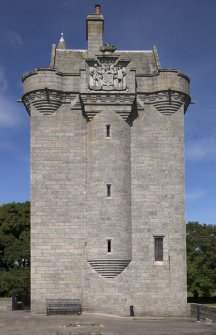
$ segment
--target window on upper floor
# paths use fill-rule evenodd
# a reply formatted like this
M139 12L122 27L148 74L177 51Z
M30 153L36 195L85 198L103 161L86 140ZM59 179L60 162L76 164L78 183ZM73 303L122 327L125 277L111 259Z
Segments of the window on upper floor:
M163 237L160 236L154 237L154 241L155 257L155 261L163 261Z

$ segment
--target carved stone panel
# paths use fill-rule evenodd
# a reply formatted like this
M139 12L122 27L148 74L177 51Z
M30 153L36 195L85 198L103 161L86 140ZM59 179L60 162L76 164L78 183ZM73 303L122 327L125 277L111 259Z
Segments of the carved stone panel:
M100 90L109 91L128 91L127 82L127 69L128 61L118 61L118 57L110 57L106 56L108 57L99 58L99 56L97 60L87 62L89 67L88 86L89 90L94 91L102 91Z

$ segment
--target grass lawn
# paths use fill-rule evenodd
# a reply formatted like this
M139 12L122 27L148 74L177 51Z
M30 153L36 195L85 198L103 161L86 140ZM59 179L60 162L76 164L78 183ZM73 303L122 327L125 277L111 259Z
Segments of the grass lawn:
M211 303L213 304L202 304L210 307L212 307L216 308L216 303Z

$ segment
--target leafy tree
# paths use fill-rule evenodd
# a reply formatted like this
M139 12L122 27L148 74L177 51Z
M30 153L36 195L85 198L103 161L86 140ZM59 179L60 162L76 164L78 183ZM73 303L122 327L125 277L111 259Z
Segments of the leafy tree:
M29 293L30 289L30 273L29 268L14 268L7 271L1 271L0 274L0 296L11 296L13 291L19 294L25 293Z
M29 269L30 265L30 205L29 201L24 203L11 203L0 206L0 295L6 296L10 294L13 290L19 292L28 292L30 285L30 273Z
M14 290L18 293L29 292L30 288L30 202L23 203L11 203L0 206L0 296L9 296ZM192 293L194 297L198 297L216 295L216 225L207 225L196 222L189 222L187 225L187 252L188 274L188 291Z
M214 295L216 290L216 225L211 225L201 224L198 222L189 222L187 225L187 259L188 291L192 293L196 297L206 297Z

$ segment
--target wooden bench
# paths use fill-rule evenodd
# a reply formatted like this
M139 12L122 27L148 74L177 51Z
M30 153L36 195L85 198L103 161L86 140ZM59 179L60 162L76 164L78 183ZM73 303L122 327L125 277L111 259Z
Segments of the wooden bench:
M80 315L82 312L82 307L81 303L79 299L47 299L46 304L46 315L51 315L52 313L57 314L64 314L68 313L72 314L76 314Z

